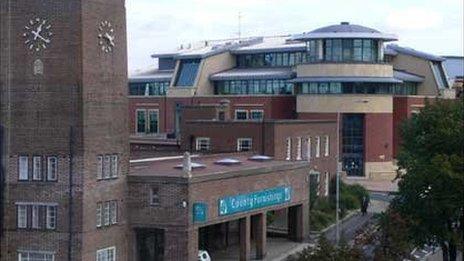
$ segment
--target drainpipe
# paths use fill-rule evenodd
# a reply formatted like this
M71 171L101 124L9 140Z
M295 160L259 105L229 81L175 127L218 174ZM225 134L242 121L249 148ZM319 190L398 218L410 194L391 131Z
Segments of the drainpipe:
M72 259L72 247L73 231L72 233L73 227L72 228L73 222L73 169L73 163L74 157L73 153L74 133L74 129L71 125L69 133L69 185L68 183L69 188L69 192L68 214L68 237L69 235L68 242L68 260L71 261Z

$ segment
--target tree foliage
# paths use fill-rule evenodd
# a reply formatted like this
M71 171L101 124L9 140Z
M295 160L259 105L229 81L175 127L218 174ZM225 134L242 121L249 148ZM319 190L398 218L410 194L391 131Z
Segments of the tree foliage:
M431 244L439 244L445 249L460 245L462 249L463 232L464 188L464 106L462 101L438 100L426 105L421 112L405 122L402 127L402 142L398 158L399 193L391 205L408 223L408 233L413 243L419 246L426 243ZM456 228L460 221L460 227Z
M343 240L338 248L332 244L323 236L319 240L317 247L307 247L302 251L294 255L287 258L287 261L343 261L353 261L364 260L363 254L361 250L355 247L351 247L346 244Z

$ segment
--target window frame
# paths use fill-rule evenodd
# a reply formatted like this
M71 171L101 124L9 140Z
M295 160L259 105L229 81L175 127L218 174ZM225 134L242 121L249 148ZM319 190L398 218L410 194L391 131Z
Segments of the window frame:
M145 109L137 108L135 112L135 133L139 135L142 135L147 133L147 109ZM139 132L139 112L143 112L143 117L144 121L143 126L143 132Z
M248 151L252 151L253 149L253 139L251 138L237 138L237 151L239 152ZM243 147L242 142L244 142L247 141L249 142L249 148L248 150L244 150Z
M17 226L15 226L19 229L27 229L28 227L28 205L24 204L17 204L16 207L16 222ZM20 215L23 214L23 216Z
M264 110L262 109L254 109L249 111L249 119L252 120L260 121L264 120ZM261 118L255 118L253 117L253 113L259 113L261 114Z
M46 208L46 219L45 224L46 222L46 228L49 230L55 230L57 226L57 206L51 205L47 205Z
M249 114L248 110L242 109L236 109L234 113L235 119L236 120L241 121L245 121L249 119ZM245 119L238 119L238 113L245 113L246 117Z
M199 137L195 138L195 150L198 151L210 151L211 147L211 139L208 137ZM206 143L207 148L205 149L201 149L202 144L203 145L205 145L201 143L205 141L207 141L207 145Z
M321 153L321 140L320 136L317 136L315 137L316 141L316 147L315 156L316 158L320 158L321 154L320 151Z
M32 157L32 180L35 181L41 181L43 180L42 169L42 157L36 155Z
M302 138L300 137L295 138L297 139L297 151L296 160L302 160Z
M161 204L159 193L159 188L157 187L154 187L150 188L150 206L160 206Z
M30 260L30 257L28 257L32 254L40 254L44 255L44 260L51 261L55 261L55 252L47 251L43 251L25 250L19 250L18 252L17 250L18 256L18 261L23 261ZM47 256L51 256L51 259L47 258ZM22 257L24 256L22 255L28 255L26 256Z
M292 150L291 148L292 144L291 144L292 142L291 137L287 137L286 140L286 158L284 158L288 161L290 161L292 157Z
M110 156L110 172L109 179L113 179L118 177L119 175L119 157L117 154L113 154L111 155Z
M21 181L28 181L29 179L29 156L24 155L20 155L18 158L18 180Z
M56 156L47 156L47 173L46 177L47 181L57 181L58 177L58 157ZM54 164L54 169L50 166L53 166ZM55 162L52 162L53 161Z
M116 261L116 248L115 246L111 246L111 247L104 248L102 249L98 249L96 252L96 261ZM110 255L109 256L110 251L112 254L112 259L109 259ZM102 253L103 257L98 256Z
M312 157L312 139L309 135L309 137L307 137L306 142L306 152L307 150L306 159L307 161L311 161Z
M324 138L324 156L327 157L330 155L330 144L329 135L325 135Z

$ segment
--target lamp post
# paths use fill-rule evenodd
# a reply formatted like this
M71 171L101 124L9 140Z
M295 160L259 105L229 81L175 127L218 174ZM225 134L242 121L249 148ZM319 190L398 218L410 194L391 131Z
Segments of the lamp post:
M337 112L337 159L336 180L336 243L339 247L340 235L339 215L339 211L340 205L339 207L340 187L340 180L341 164L340 159L341 161L340 152L340 114L341 113Z

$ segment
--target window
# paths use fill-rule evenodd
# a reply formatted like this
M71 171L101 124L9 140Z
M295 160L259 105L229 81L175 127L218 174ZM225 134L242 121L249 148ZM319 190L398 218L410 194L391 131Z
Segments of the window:
M329 190L330 176L328 172L325 172L325 187L324 192L325 196L328 196L329 194Z
M99 155L98 157L97 155L97 179L99 180L103 178L103 156Z
M159 189L157 188L151 188L150 193L150 205L155 206L160 205Z
M329 137L327 134L324 138L324 155L325 157L329 156Z
M315 157L318 158L320 157L321 141L319 136L316 136L316 148Z
M53 261L55 260L55 256L53 252L37 251L26 251L20 250L22 251L18 251L18 260L21 261Z
M301 137L297 137L297 153L296 160L301 160L302 158L302 139Z
M237 140L237 151L251 151L252 149L252 139L250 138L240 138L238 139Z
M309 136L306 141L306 158L309 162L312 156L311 147L312 147L311 143L311 139Z
M137 123L136 124L136 132L139 134L144 134L146 131L146 110L141 109L137 109L136 114Z
M96 212L96 227L98 228L104 226L109 226L117 223L117 218L118 212L117 201L115 200L113 201L109 201L101 202L97 203Z
M47 206L46 209L46 228L49 229L55 229L56 227L56 219L57 213L56 206Z
M200 138L196 138L196 150L199 151L209 151L210 149L210 138L202 137L198 137Z
M431 66L434 77L439 89L443 89L448 88L448 84L443 68L442 64L439 62L432 62Z
M28 180L28 157L26 156L20 156L19 159L19 180Z
M52 230L56 229L57 219L57 203L28 203L16 202L17 214L17 228L26 229L39 229L43 228L47 229Z
M111 168L110 163L111 165L111 156L109 155L105 155L104 158L103 174L103 178L106 179L110 178L110 174Z
M52 156L47 158L47 180L50 181L56 181L57 179L57 168L58 158L54 156Z
M286 140L286 160L291 160L291 139L289 136Z
M164 82L130 82L129 85L129 95L134 96L162 96L166 95L166 92L171 82L167 81L162 81Z
M248 118L248 111L246 110L235 110L235 119L238 120L247 120Z
M111 162L110 173L111 171L110 177L113 178L117 177L118 175L118 155L111 155Z
M96 261L115 261L116 259L116 248L114 247L108 247L108 248L97 250L96 255Z
M320 173L318 172L311 172L309 176L310 186L310 197L314 195L315 195L319 196L320 192Z
M293 94L294 87L293 83L288 83L284 80L276 79L271 79L267 80L237 80L215 81L214 86L214 93L220 95L242 95L246 94L255 95L263 94L270 95L276 95Z
M177 74L177 78L176 81L175 86L182 86L186 87L193 86L197 75L200 63L200 59L189 59L185 60L181 60Z
M250 113L250 119L255 120L261 120L263 119L264 111L262 110L251 110Z
M34 156L33 159L33 180L41 180L42 178L42 170L41 166L42 160L40 156Z
M18 205L17 208L17 227L20 228L27 228L27 205Z
M157 110L149 110L148 113L148 130L147 132L151 134L155 134L159 132L159 124L158 126L159 118L159 111Z

